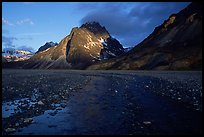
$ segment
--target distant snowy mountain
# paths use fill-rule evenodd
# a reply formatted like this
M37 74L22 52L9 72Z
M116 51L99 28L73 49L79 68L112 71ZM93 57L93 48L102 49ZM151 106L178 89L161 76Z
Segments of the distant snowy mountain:
M2 59L4 59L4 62L8 62L19 61L23 61L29 59L32 55L33 57L34 53L30 51L25 50L21 50L10 48L4 48L2 52Z

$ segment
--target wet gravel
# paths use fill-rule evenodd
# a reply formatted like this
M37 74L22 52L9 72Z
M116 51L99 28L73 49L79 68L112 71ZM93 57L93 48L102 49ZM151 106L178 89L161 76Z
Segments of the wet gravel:
M2 116L3 134L8 134L14 132L14 129L26 126L33 121L26 122L25 119L35 116L43 114L45 110L53 110L59 107L55 104L59 104L63 109L66 105L67 99L68 99L72 92L76 92L78 90L82 88L82 85L86 85L90 80L89 76L85 76L81 77L80 75L76 75L71 73L66 73L58 71L52 70L54 71L39 70L41 71L35 70L3 70L2 85ZM55 113L58 111L56 109Z
M201 117L202 111L202 72L183 71L179 72L163 71L164 72L154 71L88 71L66 70L14 70L4 69L2 76L2 124L3 128L2 135L11 134L100 134L188 134L202 134Z
M149 78L149 81L146 82L144 88L148 91L157 93L159 95L163 96L168 97L176 101L178 101L184 103L186 106L187 107L194 109L198 111L202 111L202 85L200 85L197 81L193 79L188 79L187 81L181 82L183 81L178 81L176 82L172 80L164 80L160 78Z

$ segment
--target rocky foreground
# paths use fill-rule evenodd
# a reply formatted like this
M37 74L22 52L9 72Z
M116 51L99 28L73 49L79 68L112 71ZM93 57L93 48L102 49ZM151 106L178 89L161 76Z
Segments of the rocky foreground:
M25 70L3 69L2 74L2 135L13 134L32 134L36 135L49 134L141 134L202 134L202 71L87 71L65 70Z

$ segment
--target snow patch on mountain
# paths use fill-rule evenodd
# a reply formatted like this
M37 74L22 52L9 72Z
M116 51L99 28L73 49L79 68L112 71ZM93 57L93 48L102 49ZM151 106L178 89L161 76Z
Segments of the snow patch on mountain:
M127 52L133 49L133 47L128 47L124 48L124 51Z

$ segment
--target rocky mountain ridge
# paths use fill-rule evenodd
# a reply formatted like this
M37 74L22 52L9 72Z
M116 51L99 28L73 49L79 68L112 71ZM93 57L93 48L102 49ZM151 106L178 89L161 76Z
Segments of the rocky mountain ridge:
M124 56L99 63L92 65L87 69L120 69L143 70L202 70L202 4L194 2L185 8L178 13L177 14L173 14L159 26L155 28L153 32L145 39L126 54Z
M70 34L60 41L58 45L53 46L36 54L26 62L25 68L29 68L52 69L61 69L59 68L68 69L84 69L91 64L95 62L97 62L101 60L113 58L121 55L124 53L124 49L122 45L121 45L119 41L111 37L107 30L103 27L97 22L87 22L80 27L76 27L71 30Z

